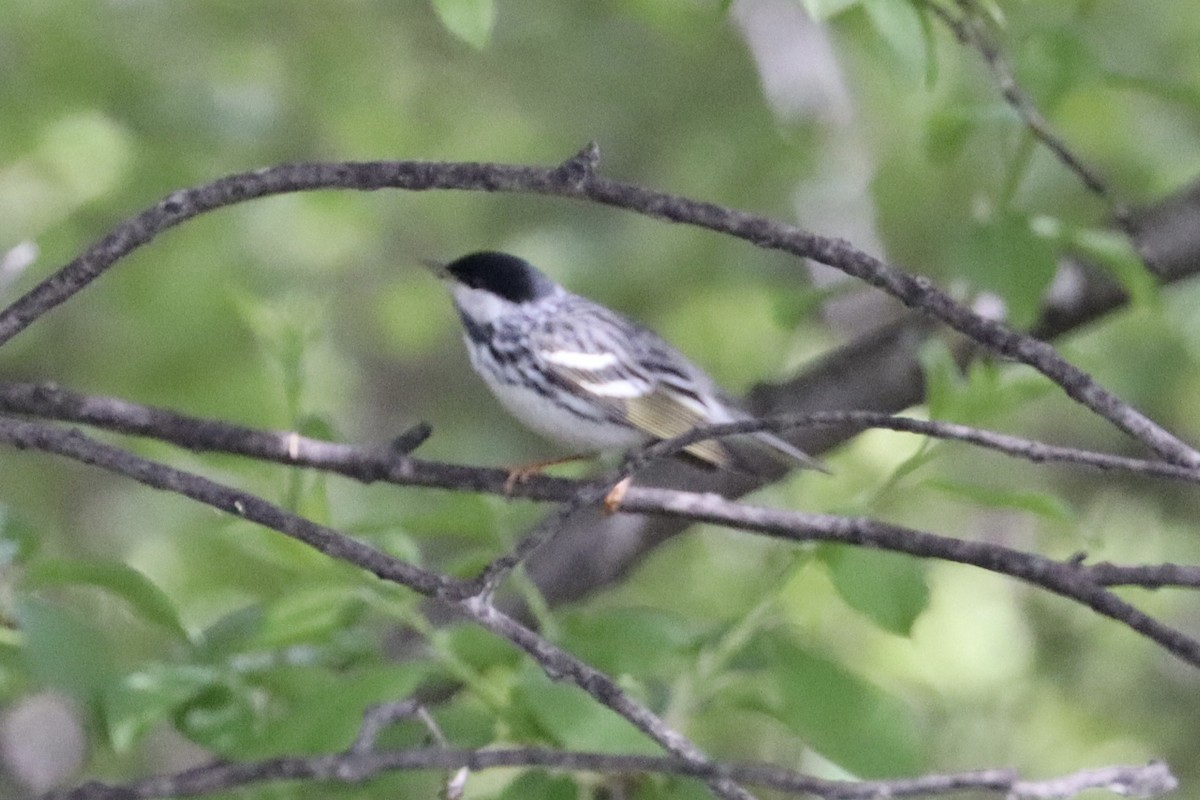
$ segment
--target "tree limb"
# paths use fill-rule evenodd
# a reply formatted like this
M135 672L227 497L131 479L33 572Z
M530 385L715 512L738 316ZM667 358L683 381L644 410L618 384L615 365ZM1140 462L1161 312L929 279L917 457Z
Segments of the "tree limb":
M1054 382L1071 398L1100 415L1168 461L1190 466L1200 465L1200 453L1098 384L1085 372L1062 358L1050 345L976 313L951 298L926 277L911 275L838 239L821 236L768 218L600 177L593 173L597 154L594 143L556 169L483 163L398 161L285 164L229 176L206 185L178 191L124 223L0 313L0 344L6 342L50 309L66 301L126 255L169 228L208 211L275 194L333 188L363 190L394 188L413 190L450 189L534 193L593 201L673 222L688 224L744 239L760 247L781 251L829 265L884 291L914 309L945 324L998 354L1030 365Z
M974 791L1016 800L1042 798L1065 800L1088 790L1106 791L1119 796L1150 798L1167 794L1177 788L1177 780L1166 765L1158 761L1138 766L1114 766L1080 771L1066 776L1038 781L1021 779L1014 770L991 770L929 775L907 779L871 781L829 781L767 764L741 763L703 766L678 759L644 756L550 750L543 748L492 748L480 750L457 750L438 747L305 757L283 757L254 762L213 764L170 775L155 776L123 785L107 785L97 782L45 794L39 800L146 800L203 796L251 785L303 780L351 784L391 772L465 768L473 772L505 767L523 767L617 775L632 773L671 775L707 779L726 778L783 792L833 800L874 800L878 798L931 797Z

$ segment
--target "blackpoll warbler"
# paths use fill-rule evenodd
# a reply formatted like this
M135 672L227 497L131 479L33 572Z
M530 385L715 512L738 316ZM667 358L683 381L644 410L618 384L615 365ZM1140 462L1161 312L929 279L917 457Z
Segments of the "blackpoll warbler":
M464 329L464 337L472 365L507 410L531 429L564 445L589 451L632 448L651 441L675 437L696 428L752 418L723 395L711 378L655 333L598 304L564 289L523 259L499 252L478 252L444 265L428 263L449 286ZM684 451L703 462L722 467L741 467L740 460L723 441L707 440L689 445ZM806 467L824 469L820 463L768 431L750 434L756 441Z

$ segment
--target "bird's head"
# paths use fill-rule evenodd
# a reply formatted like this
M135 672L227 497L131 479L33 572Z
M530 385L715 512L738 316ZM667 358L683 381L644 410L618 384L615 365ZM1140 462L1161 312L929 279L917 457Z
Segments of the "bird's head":
M559 292L559 286L524 259L504 253L486 251L469 254L447 264L426 262L447 284L460 311L478 323L488 323L524 304L533 303Z

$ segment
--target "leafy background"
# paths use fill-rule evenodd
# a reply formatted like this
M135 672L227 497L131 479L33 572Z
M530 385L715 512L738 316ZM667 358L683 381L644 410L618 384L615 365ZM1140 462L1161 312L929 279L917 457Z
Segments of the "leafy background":
M0 37L0 252L31 239L41 256L9 293L26 289L121 220L175 188L279 161L399 158L557 163L592 138L602 144L605 174L839 233L961 293L998 292L1017 323L1031 319L1060 252L1085 246L1136 291L1135 306L1062 343L1067 356L1186 439L1199 441L1197 286L1148 289L1104 225L1108 210L1028 136L972 54L906 0L803 2L826 26L832 62L817 45L782 42L773 70L794 60L814 71L812 96L772 94L737 24L747 7L677 0L343 3L4 0ZM219 211L166 234L6 347L3 377L44 381L237 422L377 442L425 419L435 427L424 456L505 465L546 455L550 447L509 423L469 371L449 302L417 262L486 247L522 253L568 285L659 329L734 390L786 374L843 340L812 311L819 296L797 263L734 241L601 208L532 197L391 193L290 195ZM833 547L798 549L720 530L698 530L656 551L623 586L553 614L548 634L620 681L719 758L767 759L831 775L890 776L1013 764L1032 776L1164 756L1186 782L1198 780L1194 673L1123 628L1009 580L959 567ZM3 549L0 696L11 707L38 690L61 691L82 714L85 774L127 778L203 758L325 752L347 746L366 704L404 696L425 680L461 680L467 688L435 713L456 746L527 742L624 752L649 748L632 729L477 630L431 630L427 656L398 664L381 647L397 624L424 626L414 601L275 535L83 468L9 451L0 461ZM782 505L871 516L1047 553L1146 563L1197 560L1195 492L1159 483L1020 464L894 434L870 433L829 458L835 477L801 475L761 499ZM1200 172L1200 12L1190 0L994 3L1018 76L1063 135L1133 204L1161 199ZM539 509L493 499L355 484L137 444L137 451L231 481L416 560L464 573L513 541ZM1124 451L1129 445L1022 368L983 363L960 375L937 345L926 354L932 414L1063 442ZM471 778L471 796L573 797L577 779L496 771ZM377 796L436 791L438 775L400 776L353 789L299 788L294 796ZM1196 612L1180 593L1130 592L1142 607L1186 628ZM643 796L693 796L702 790L681 780L639 783ZM786 15L797 6L777 0L757 6ZM392 742L420 740L403 726Z

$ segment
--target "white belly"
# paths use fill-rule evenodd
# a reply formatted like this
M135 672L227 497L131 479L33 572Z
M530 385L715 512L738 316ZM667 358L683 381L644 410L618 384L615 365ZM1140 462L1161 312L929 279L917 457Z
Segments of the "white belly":
M550 440L578 450L589 452L630 448L645 443L650 438L635 429L592 421L554 403L538 393L485 379L492 391L507 411L529 428ZM577 406L582 402L572 397L567 400Z

